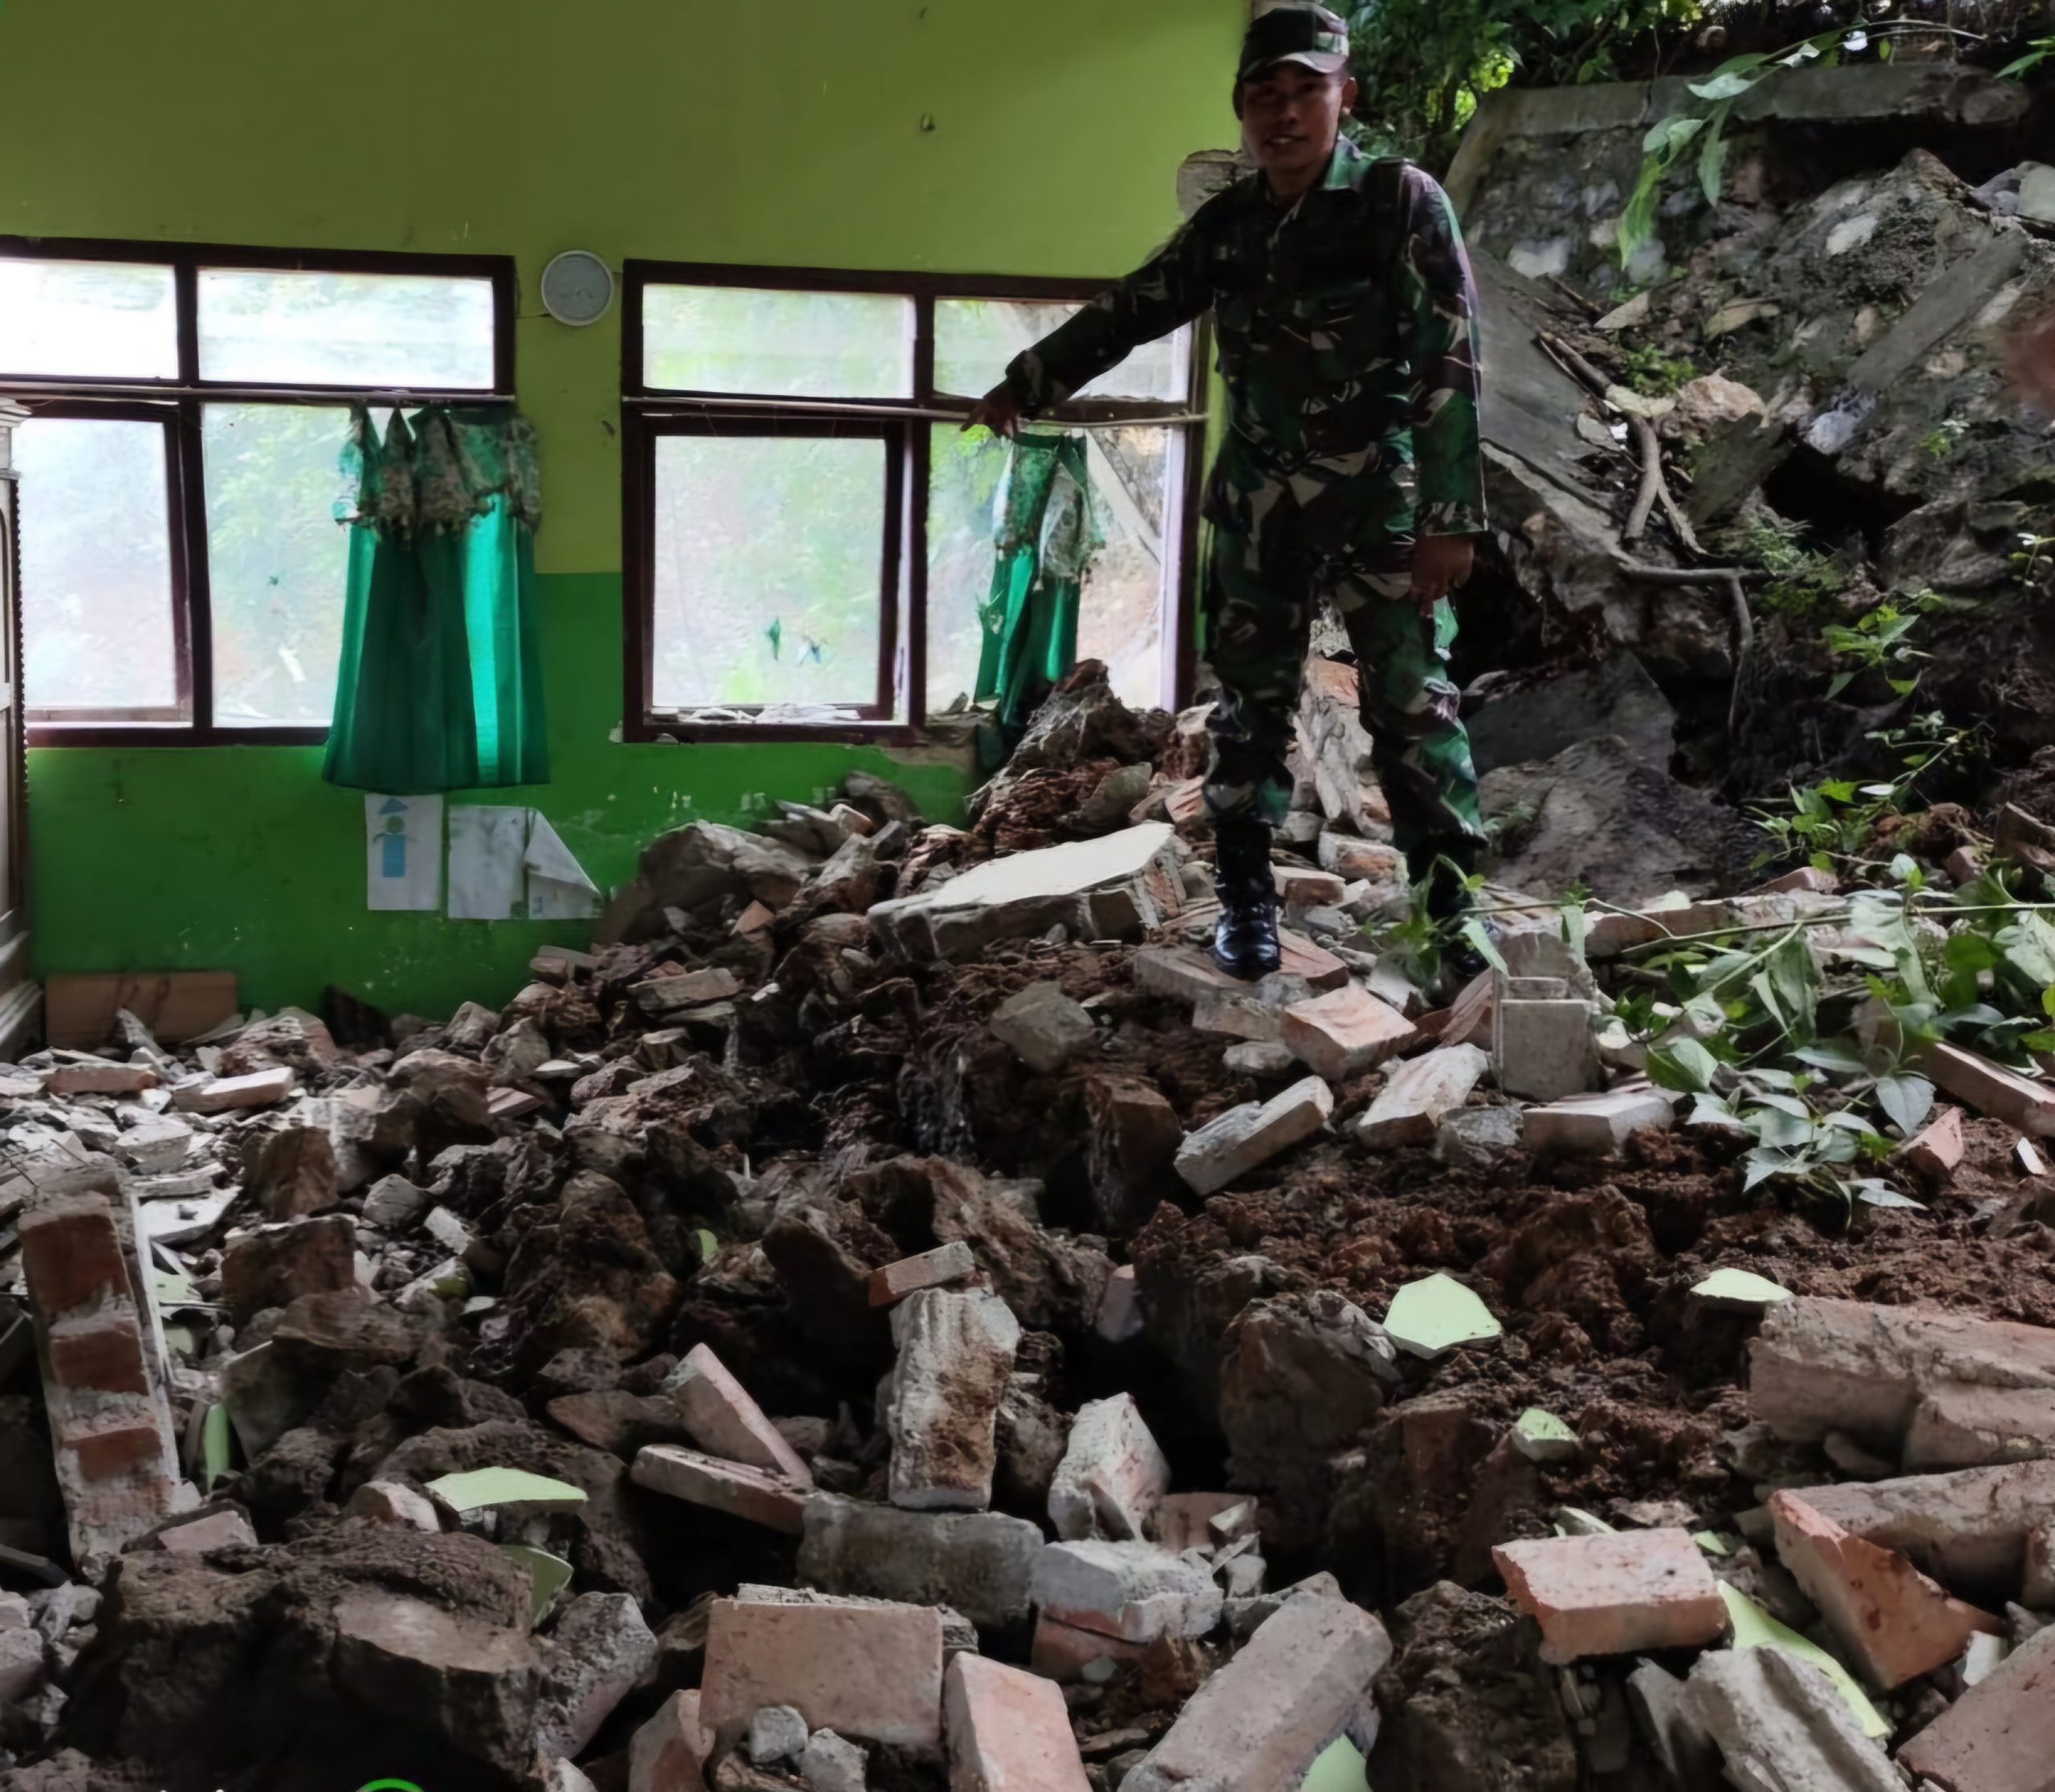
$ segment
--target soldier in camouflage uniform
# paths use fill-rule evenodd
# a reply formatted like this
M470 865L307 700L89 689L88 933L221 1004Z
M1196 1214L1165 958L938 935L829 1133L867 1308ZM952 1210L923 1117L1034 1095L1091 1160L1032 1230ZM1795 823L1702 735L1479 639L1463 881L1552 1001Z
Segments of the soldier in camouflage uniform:
M1473 537L1483 529L1475 292L1451 202L1429 175L1405 162L1365 157L1338 130L1354 95L1344 22L1322 6L1293 4L1272 9L1249 28L1235 88L1235 107L1259 171L1209 201L1158 256L1015 360L971 419L1009 434L1148 342L1211 310L1230 405L1226 441L1208 481L1204 512L1212 531L1204 615L1209 659L1222 689L1208 725L1213 751L1204 795L1217 828L1223 910L1215 955L1237 975L1259 976L1278 963L1269 831L1285 815L1292 784L1287 764L1312 617L1323 596L1341 611L1358 662L1362 711L1399 844L1438 917L1451 918L1468 901L1463 877L1483 836L1474 768L1446 663L1456 627L1447 593L1468 574Z

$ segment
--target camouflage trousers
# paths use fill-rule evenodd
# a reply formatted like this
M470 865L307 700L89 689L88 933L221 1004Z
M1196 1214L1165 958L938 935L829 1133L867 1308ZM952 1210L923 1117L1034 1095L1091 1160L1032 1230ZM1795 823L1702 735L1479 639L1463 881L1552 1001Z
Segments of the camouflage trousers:
M1361 718L1373 741L1373 763L1392 815L1395 844L1412 860L1418 877L1440 852L1467 865L1484 835L1469 743L1459 717L1460 692L1447 676L1448 653L1457 631L1452 605L1443 599L1430 619L1422 616L1410 596L1412 545L1403 542L1371 552L1354 571L1337 576L1243 535L1215 527L1203 605L1209 659L1221 689L1208 723L1211 753L1203 796L1215 821L1249 817L1279 824L1288 812L1293 781L1288 763L1312 616L1321 597L1331 597L1341 616L1358 664Z

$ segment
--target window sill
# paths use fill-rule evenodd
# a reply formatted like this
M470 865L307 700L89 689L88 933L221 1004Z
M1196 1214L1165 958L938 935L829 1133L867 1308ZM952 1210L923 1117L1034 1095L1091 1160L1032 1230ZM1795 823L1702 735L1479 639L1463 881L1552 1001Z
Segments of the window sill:
M329 731L325 726L304 727L197 727L189 723L68 723L31 722L26 727L26 743L31 748L92 747L96 748L324 746Z
M921 735L910 723L901 721L855 721L821 723L760 723L647 718L625 727L622 739L628 743L666 744L832 743L898 746L915 744Z

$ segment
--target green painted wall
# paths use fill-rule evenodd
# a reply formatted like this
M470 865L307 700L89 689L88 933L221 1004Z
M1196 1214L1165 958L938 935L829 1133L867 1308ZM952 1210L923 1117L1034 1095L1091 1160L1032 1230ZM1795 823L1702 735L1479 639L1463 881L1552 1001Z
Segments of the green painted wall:
M480 799L540 807L604 888L623 880L648 837L691 817L743 820L771 796L812 797L859 760L890 772L939 808L961 798L954 772L839 747L628 747L609 738L621 719L618 318L574 332L542 316L533 283L549 256L572 246L623 257L1093 277L1129 266L1175 226L1173 173L1187 151L1234 141L1227 89L1247 0L362 0L344 13L262 0L9 0L0 14L0 233L515 254L523 277L519 389L542 435L546 519L538 540L555 782ZM32 752L30 819L39 965L43 971L231 967L249 1002L311 1004L332 980L389 1009L438 1013L466 997L503 1000L541 939L579 940L582 926L468 922L364 910L361 797L321 784L316 751L254 748Z

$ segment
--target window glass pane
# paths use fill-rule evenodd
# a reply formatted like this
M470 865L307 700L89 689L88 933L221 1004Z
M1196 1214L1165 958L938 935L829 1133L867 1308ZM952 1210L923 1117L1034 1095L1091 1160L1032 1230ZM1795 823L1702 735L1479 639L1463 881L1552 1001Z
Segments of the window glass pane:
M26 707L33 711L173 710L177 703L165 426L146 421L34 418L17 433Z
M652 285L643 292L645 382L651 389L787 397L907 398L912 397L915 312L912 299L895 295L858 295Z
M115 263L39 261L0 257L0 372L21 375L79 377L176 378L177 371L173 275L169 267Z
M339 464L348 424L344 409L282 405L212 405L205 408L203 426L216 722L219 726L328 725L332 716L348 555L348 530L333 517L344 483Z
M713 705L861 705L877 702L887 460L885 444L877 438L668 436L656 439L652 702L662 711Z
M1096 511L1107 542L1088 570L1080 597L1078 654L1105 661L1116 694L1132 707L1160 707L1167 700L1162 662L1167 568L1174 560L1175 497L1182 475L1182 447L1174 429L1140 427L1088 432L1088 460ZM983 641L978 609L988 596L994 568L993 508L1007 458L1004 446L943 426L933 431L929 534L927 703L930 715L973 694Z
M966 398L980 396L997 384L1011 360L1084 307L1070 302L942 299L936 305L936 388L939 393ZM1190 332L1188 326L1137 349L1120 365L1081 389L1075 397L1179 402L1189 397Z
M226 381L490 390L494 379L494 299L490 280L442 276L349 274L271 270L201 269L197 278L200 373L203 378Z

